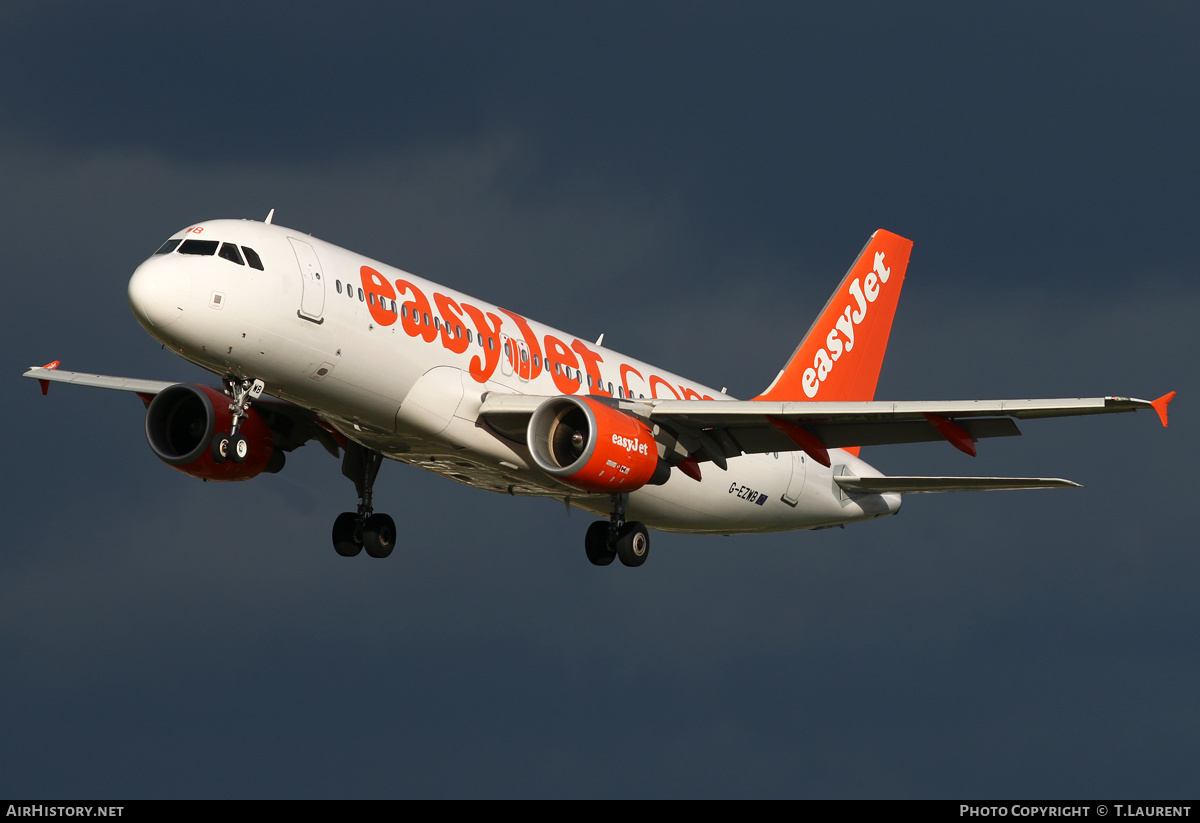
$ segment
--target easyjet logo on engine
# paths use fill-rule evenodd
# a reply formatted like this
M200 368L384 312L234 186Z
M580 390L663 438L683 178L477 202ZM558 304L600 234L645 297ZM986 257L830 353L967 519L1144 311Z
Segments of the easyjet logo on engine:
M869 305L875 302L880 293L881 284L886 284L891 274L891 269L884 265L884 252L880 251L874 254L873 269L863 278L854 278L848 290L854 302L848 304L827 334L824 347L819 349L814 356L813 366L804 371L801 383L805 395L811 399L816 396L821 385L829 376L840 357L854 348L855 330L867 316Z
M648 446L645 442L630 438L614 433L611 438L613 444L625 449L625 450L636 454L648 455Z

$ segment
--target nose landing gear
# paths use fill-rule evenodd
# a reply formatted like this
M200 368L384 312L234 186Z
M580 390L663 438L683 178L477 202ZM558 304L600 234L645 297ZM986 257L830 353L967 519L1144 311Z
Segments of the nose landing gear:
M214 435L211 445L211 454L215 462L223 463L228 460L238 464L244 462L249 453L249 442L238 430L239 424L253 401L260 397L265 387L264 383L261 379L236 381L230 378L224 379L225 393L235 401L228 407L233 414L230 433L219 432Z

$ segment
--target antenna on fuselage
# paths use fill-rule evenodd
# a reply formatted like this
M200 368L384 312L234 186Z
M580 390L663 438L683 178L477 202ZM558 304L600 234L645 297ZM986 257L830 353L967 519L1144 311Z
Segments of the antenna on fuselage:
M271 224L273 219L274 211L273 207L269 212L267 216L264 221L264 224Z
M600 346L602 345L604 337L604 333L601 333L595 344L595 345Z

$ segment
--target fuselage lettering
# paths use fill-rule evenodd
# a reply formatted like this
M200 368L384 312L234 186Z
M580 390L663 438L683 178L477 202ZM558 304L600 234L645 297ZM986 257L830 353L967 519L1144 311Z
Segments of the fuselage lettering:
M494 375L502 355L508 359L514 373L527 381L539 377L544 369L551 377L557 390L564 394L576 394L587 381L589 394L612 396L601 377L600 366L604 357L577 338L568 343L550 333L540 340L527 319L516 313L499 307L495 310L510 319L519 331L519 338L502 333L504 320L497 314L435 291L429 297L417 284L402 278L391 282L373 266L361 265L359 277L372 320L380 327L392 326L398 318L406 335L430 343L439 342L444 349L456 354L473 353L467 370L475 382L486 383ZM714 399L685 385L673 386L659 375L650 375L648 380L634 367L621 363L620 377L625 396L632 398L649 390L650 397L660 398L659 388L678 399ZM463 325L474 328L475 334L470 337L462 332ZM397 301L403 301L401 311L392 311ZM472 341L479 350L472 353Z

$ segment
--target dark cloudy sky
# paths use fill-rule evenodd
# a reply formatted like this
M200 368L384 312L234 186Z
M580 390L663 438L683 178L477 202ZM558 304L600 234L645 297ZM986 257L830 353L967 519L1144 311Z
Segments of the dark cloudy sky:
M0 236L5 260L5 531L0 558L0 796L85 797L501 796L1196 797L1200 747L1199 559L1195 535L1197 398L1200 13L1194 3L917 4L432 2L407 4L30 2L0 4ZM400 523L400 549L386 562L335 557L329 525L355 498L336 461L314 446L295 453L284 473L241 484L203 484L159 464L144 442L142 405L129 395L56 386L45 399L20 371L56 358L68 369L197 382L206 375L160 349L128 312L127 277L170 233L204 218L264 216L273 207L278 221L477 295L746 398L766 387L871 231L884 226L916 241L878 397L908 399L1130 395L1151 398L1178 388L1169 430L1149 414L1024 423L1021 439L983 442L974 461L944 444L868 449L863 455L887 473L1067 476L1084 490L909 497L898 517L837 530L729 538L654 534L651 560L641 570L590 567L581 548L588 517L551 502L494 497L394 463L382 470L375 500Z

